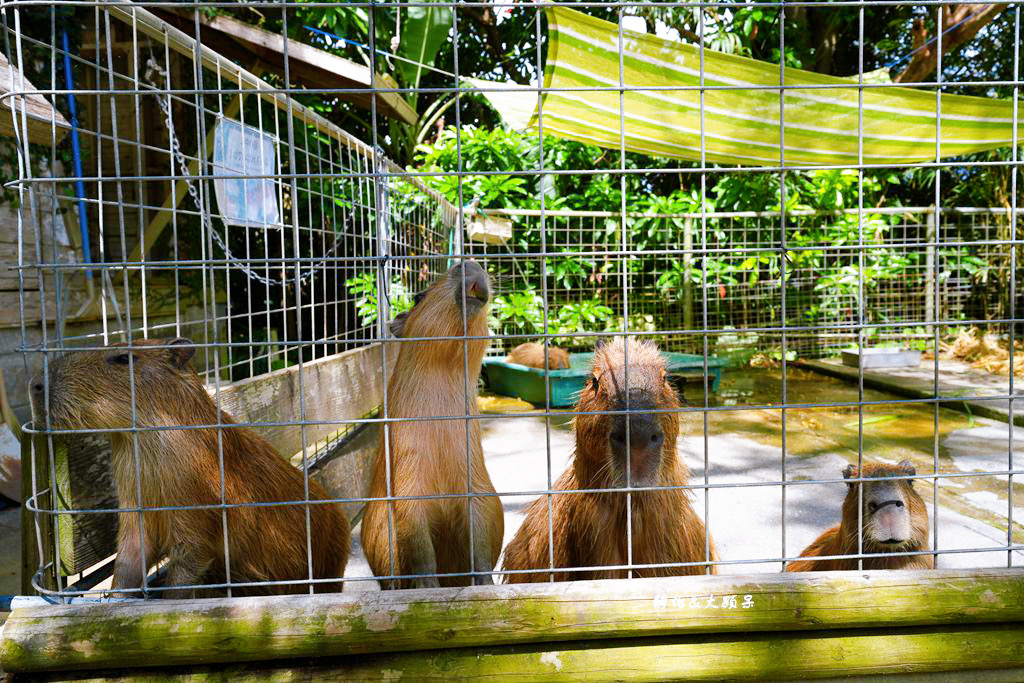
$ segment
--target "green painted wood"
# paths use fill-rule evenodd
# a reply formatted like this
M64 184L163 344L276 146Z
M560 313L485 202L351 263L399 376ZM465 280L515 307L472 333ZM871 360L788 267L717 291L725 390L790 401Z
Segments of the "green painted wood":
M362 656L341 659L240 666L191 668L187 670L133 671L128 675L85 680L182 681L441 681L464 680L495 681L578 681L582 680L649 681L805 679L902 674L921 674L975 670L983 664L995 669L1022 667L1024 656L1024 624L1015 624L1013 629L1000 625L948 627L915 630L880 628L834 632L784 632L727 639L692 636L685 637L492 647Z
M686 577L532 585L510 585L305 596L291 596L36 607L16 610L10 615L0 641L0 669L17 672L154 665L168 666L524 644L626 638L712 634L716 640L750 640L754 633L884 627L888 629L994 622L1024 622L1024 568L1013 569L845 572Z

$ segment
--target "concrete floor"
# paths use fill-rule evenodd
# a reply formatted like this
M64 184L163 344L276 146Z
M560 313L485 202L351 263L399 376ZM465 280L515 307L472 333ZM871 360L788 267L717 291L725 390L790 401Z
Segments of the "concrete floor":
M695 492L693 503L699 515L710 520L709 527L725 563L719 572L733 574L781 571L781 562L765 560L799 553L827 528L839 521L847 486L842 482L803 485L801 481L840 479L847 463L857 463L858 441L862 442L863 460L895 463L909 458L920 475L932 474L937 444L940 474L1008 469L1008 424L940 409L936 440L934 408L928 404L866 405L862 438L859 434L859 417L855 406L787 409L785 474L787 487L756 485L779 482L782 476L781 411L768 407L711 413L706 445L702 413L684 414L679 453L692 471L691 483L703 483L706 462L709 484L732 486ZM915 482L915 488L927 502L936 550L957 551L938 556L939 568L1024 566L1024 553L983 550L1007 545L1008 483L1006 475L982 475ZM567 416L535 417L490 417L483 419L483 447L491 479L502 498L505 514L505 544L516 534L525 508L537 495L516 493L543 491L569 464L575 444ZM808 373L796 373L788 380L789 402L847 401L856 401L856 387ZM773 383L745 391L743 378L734 379L733 384L724 383L720 403L743 408L770 403ZM1013 512L1016 542L1024 542L1024 489L1015 483ZM372 576L357 544L345 576L355 578ZM1013 429L1016 463L1024 462L1024 428ZM345 589L374 590L375 581L352 581ZM868 392L864 400L874 401L885 395Z

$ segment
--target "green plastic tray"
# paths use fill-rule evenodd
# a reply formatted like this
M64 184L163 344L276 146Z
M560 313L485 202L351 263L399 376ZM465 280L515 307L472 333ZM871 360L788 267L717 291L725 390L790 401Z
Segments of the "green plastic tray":
M484 358L482 372L487 387L495 393L519 398L539 406L545 406L545 371L506 361L502 358ZM569 369L549 371L551 396L550 407L573 407L590 372L593 353L571 353ZM703 377L704 361L702 355L679 353L664 353L670 374L686 377ZM717 358L709 358L707 364L711 392L717 392L720 383L724 361Z

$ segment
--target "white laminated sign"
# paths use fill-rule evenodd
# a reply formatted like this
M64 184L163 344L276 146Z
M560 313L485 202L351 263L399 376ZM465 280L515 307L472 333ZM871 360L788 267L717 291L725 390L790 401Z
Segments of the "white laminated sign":
M222 219L226 224L248 226L280 225L277 179L277 150L275 137L255 128L230 119L219 118L214 135L213 169L215 195Z

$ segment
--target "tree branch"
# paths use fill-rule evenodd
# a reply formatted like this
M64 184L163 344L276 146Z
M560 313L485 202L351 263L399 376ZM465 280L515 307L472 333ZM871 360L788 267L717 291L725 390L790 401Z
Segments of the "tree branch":
M465 16L470 17L482 32L483 44L490 56L501 65L507 76L512 81L518 83L524 83L528 80L524 74L520 73L514 62L503 50L503 41L497 27L496 21L493 11L488 7L468 7L462 8Z
M1009 3L966 3L940 8L941 39L926 45L928 37L928 31L922 18L915 19L912 26L914 48L918 50L904 70L894 78L894 82L906 83L923 81L935 72L938 60L938 47L940 42L943 54L951 53L972 39L980 29L990 22L1007 7Z

